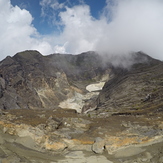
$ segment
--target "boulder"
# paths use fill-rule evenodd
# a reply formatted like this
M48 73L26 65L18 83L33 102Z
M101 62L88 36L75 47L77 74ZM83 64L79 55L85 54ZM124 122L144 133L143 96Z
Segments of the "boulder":
M105 148L105 142L102 138L98 137L95 139L94 145L93 143L92 147L92 151L98 154L102 154Z

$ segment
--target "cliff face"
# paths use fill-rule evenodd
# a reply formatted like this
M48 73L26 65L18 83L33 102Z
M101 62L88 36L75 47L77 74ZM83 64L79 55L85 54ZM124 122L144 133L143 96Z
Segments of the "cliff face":
M106 83L98 98L97 103L99 112L110 112L110 114L114 114L115 113L120 112L124 114L126 112L130 112L129 114L131 114L131 112L144 113L145 114L158 109L163 107L163 101L162 103L163 95L163 62L156 60L145 55L141 53L137 53L137 58L142 59L140 58L145 57L147 58L146 62L134 64L130 69L114 68L112 70L114 74L114 78L113 78Z
M87 92L86 86L91 83L100 81L109 71L109 67L103 67L103 61L100 56L93 52L84 53L79 55L65 55L57 54L46 56L42 56L39 52L35 51L26 51L17 54L13 57L8 57L0 62L0 108L3 109L53 109L59 106L61 102L68 100L66 99L78 100L78 96L83 96ZM83 103L82 100L80 101L81 105L77 107L80 113ZM64 104L64 107L69 107L69 104Z
M79 112L88 112L88 110L102 110L99 112L123 112L127 110L140 110L144 108L155 107L159 104L161 108L162 104L161 100L163 96L162 94L163 84L162 85L163 75L162 71L163 67L163 63L148 56L140 52L133 54L132 60L136 63L128 68L114 67L105 57L105 60L96 53L92 52L83 53L79 55L61 54L55 54L47 56L42 56L38 51L25 51L18 53L12 57L8 57L0 62L0 109L53 109L58 107L75 109ZM101 89L102 90L98 98L97 97ZM103 86L106 81L107 81L104 87ZM112 76L110 80L108 79Z
M38 51L26 51L18 53L12 57L8 57L0 62L0 109L53 109L59 107L64 108L75 109L79 112L87 112L95 109L99 112L109 112L110 114L118 112L124 112L133 110L137 110L139 111L145 108L161 108L163 104L161 100L163 97L163 63L148 56L140 52L133 54L132 61L134 64L128 68L124 68L112 65L107 58L103 59L101 56L94 52L83 53L79 55L61 54L55 54L47 56L42 56ZM98 97L99 91L100 95Z

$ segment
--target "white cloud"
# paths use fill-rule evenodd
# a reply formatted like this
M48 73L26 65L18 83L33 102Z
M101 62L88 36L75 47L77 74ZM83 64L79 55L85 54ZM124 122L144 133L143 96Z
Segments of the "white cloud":
M92 50L96 41L95 36L97 30L93 27L96 26L96 22L90 15L90 10L88 6L84 5L79 5L81 6L76 6L72 8L67 8L65 12L61 12L60 15L62 22L65 26L63 33L60 36L60 40L67 43L66 47L68 52L73 53L79 53L83 51Z
M0 59L3 59L7 55L13 55L18 51L34 49L39 51L45 55L56 52L63 53L80 53L85 51L94 50L111 54L118 54L120 55L125 54L131 51L142 51L156 58L163 59L163 20L163 0L118 0L114 1L106 0L107 4L102 13L100 19L93 18L91 15L89 6L83 3L83 1L78 5L70 7L67 3L60 3L56 0L42 0L40 4L42 5L42 14L48 15L48 11L46 14L46 7L50 6L51 9L58 12L58 19L56 19L55 15L51 15L54 22L59 20L58 25L62 25L63 30L60 35L52 34L48 36L41 36L33 26L32 23L33 18L27 10L23 10L16 6L14 7L11 5L10 0L0 0L0 38L1 42L0 51Z
M42 16L45 16L46 15L46 11L45 10L50 7L51 8L55 10L62 9L64 7L64 3L59 3L58 0L43 0L39 2L41 3L40 4L42 8Z
M163 59L162 52L163 54L162 42L163 44L163 38L160 36L163 36L163 1L159 0L143 0L139 1L135 0L119 0L116 6L114 6L112 10L113 12L112 16L113 14L112 22L109 23L104 37L106 41L105 41L104 45L102 42L98 44L97 49L102 49L116 53L125 53L129 51L139 51L141 50L151 55L156 58ZM107 47L106 45L108 41L109 42Z
M0 59L2 59L6 56L9 55L13 55L18 52L20 51L33 49L40 50L44 54L48 54L53 51L51 49L51 45L45 41L44 42L44 38L40 37L35 28L33 27L32 22L33 19L31 15L27 10L23 9L24 10L21 9L17 6L14 7L11 5L9 0L0 0L0 41L1 39L0 48Z
M46 20L49 24L50 25L55 25L59 26L60 25L58 14L61 10L65 8L66 1L63 3L59 3L58 0L41 0L40 3L41 9L41 13L42 19L43 17L45 22Z
M67 51L74 53L78 53L84 51L91 50L95 50L109 53L110 54L125 54L131 51L143 51L156 58L163 59L163 49L162 45L163 41L163 1L159 0L143 0L139 1L135 0L117 0L116 3L111 5L108 0L108 4L105 8L100 20L92 18L90 14L90 8L86 5L82 5L69 8L64 12L60 12L61 19L65 27L63 32L60 36L63 41L67 42Z
M54 48L55 53L67 54L65 53L67 53L65 47L66 46L62 46L56 45Z

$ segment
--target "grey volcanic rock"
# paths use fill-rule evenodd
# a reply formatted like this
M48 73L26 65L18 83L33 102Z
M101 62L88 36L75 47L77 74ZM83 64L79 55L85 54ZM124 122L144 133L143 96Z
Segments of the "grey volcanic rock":
M163 74L162 72L163 66L162 62L149 57L141 52L133 54L129 62L136 63L127 68L122 68L125 66L115 67L110 63L107 57L103 59L101 56L94 52L83 53L79 55L63 54L53 54L45 57L36 51L25 51L18 53L12 57L7 57L2 61L0 63L0 109L53 109L59 107L80 110L86 113L89 111L98 110L98 114L105 112L110 112L110 114L115 114L119 112L123 114L129 110L137 110L149 107L154 107L160 110L163 105L161 101L163 97L162 91L163 87ZM104 76L111 76L110 80L105 84L98 98L97 98L99 91L91 93L86 90L86 86L97 83L102 81ZM156 102L160 106L154 106ZM127 63L128 61L123 61Z
M150 114L151 110L153 112L158 110L158 109L163 107L163 101L162 103L163 95L163 62L154 59L140 52L137 55L136 61L137 60L138 60L145 57L146 58L146 62L140 63L136 63L131 67L128 69L124 69L120 67L113 67L112 70L113 74L114 72L114 77L106 83L98 98L97 103L98 114L100 114L100 112L110 112L110 114L117 115L135 115L146 114L146 113Z
M131 62L136 63L129 67L123 66L123 64L119 67L115 67L108 62L104 62L102 58L94 52L83 53L79 55L67 55L55 54L47 56L42 56L38 51L26 51L17 54L13 57L8 57L0 62L0 157L0 162L56 162L60 163L65 162L107 162L124 163L141 162L162 162L163 136L163 105L162 101L163 97L163 63L148 56L140 52L133 54ZM75 110L58 108L58 106L71 106L66 104L68 102L76 107L80 102L85 114L77 114ZM110 81L107 81L109 75Z
M92 147L92 149L94 152L98 154L102 154L105 148L105 142L102 138L98 137L95 139L95 142Z
M60 102L72 97L79 92L82 94L86 93L88 91L84 88L92 82L100 80L101 76L107 73L108 67L104 67L102 58L94 52L83 53L79 55L59 54L55 54L47 56L42 56L39 52L35 51L26 51L18 53L12 57L8 57L0 62L0 108L3 109L43 109L52 109L58 106Z

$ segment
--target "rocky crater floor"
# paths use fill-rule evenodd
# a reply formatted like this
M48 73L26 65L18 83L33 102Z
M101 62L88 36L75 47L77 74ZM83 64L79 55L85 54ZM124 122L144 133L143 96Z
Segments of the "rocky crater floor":
M149 115L114 115L104 119L104 115L99 115L95 112L92 114L79 114L74 110L67 110L59 109L57 110L10 110L1 112L0 129L0 154L1 162L25 162L37 162L42 163L47 162L51 163L54 162L59 163L66 162L70 163L74 162L85 163L83 162L94 163L102 161L108 163L119 163L123 162L128 163L132 162L139 163L144 162L149 163L154 162L163 163L163 116L162 112L152 113Z
M27 51L15 54L15 56L6 58L0 62L0 162L5 163L102 163L163 163L163 70L163 62L154 59L141 52L136 53L128 60L121 58L123 61L133 63L129 66L124 68L123 64L118 67L109 62L108 58L103 58L94 52L83 53L79 55L62 54L55 54L47 56L42 56L38 51Z

